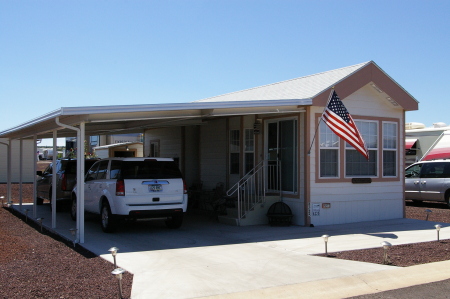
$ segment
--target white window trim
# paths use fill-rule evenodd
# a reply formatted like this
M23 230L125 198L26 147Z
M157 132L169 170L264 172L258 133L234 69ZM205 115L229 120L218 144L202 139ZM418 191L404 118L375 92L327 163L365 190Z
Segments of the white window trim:
M399 144L398 125L400 125L396 122L390 121L382 121L381 127L382 126L381 132L382 130L382 137L381 160L381 165L384 165L383 154L385 150L388 151L395 151L396 153L396 159L395 163L396 167L396 174L392 176L393 175L385 176L384 173L384 168L382 169L381 176L383 178L397 178L399 174L399 166L398 168L399 162ZM395 125L395 129L396 134L395 136L397 141L395 150L391 149L385 149L384 146L384 124L391 124Z

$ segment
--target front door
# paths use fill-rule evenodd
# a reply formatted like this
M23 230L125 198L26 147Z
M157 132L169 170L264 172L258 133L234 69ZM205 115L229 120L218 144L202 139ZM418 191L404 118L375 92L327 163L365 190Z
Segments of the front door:
M282 191L292 193L297 193L298 189L297 184L297 175L298 171L297 160L298 155L297 128L298 123L297 119L282 119L278 120L266 121L266 156L269 165L268 172L268 187L272 190L278 190L280 185ZM278 164L280 169L275 170L274 166ZM279 177L275 174L279 172Z

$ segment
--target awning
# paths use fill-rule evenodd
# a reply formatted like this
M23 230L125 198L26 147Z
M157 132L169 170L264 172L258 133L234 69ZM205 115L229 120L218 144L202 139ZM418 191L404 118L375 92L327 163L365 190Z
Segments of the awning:
M418 139L406 139L405 142L405 149L406 151L411 149L412 148L416 148L415 144L417 140Z
M445 131L442 136L439 140L424 156L421 160L423 161L441 159L450 159L450 131Z

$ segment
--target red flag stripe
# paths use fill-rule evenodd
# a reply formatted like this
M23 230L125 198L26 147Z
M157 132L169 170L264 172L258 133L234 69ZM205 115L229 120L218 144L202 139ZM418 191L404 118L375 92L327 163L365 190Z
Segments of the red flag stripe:
M330 126L329 124L330 129L337 135L342 139L346 141L352 146L359 152L365 156L367 159L368 157L363 146L362 147L359 141L355 139L353 135L349 135L347 131L346 130L342 130L339 125L335 126Z
M328 120L330 121L330 125L332 123L334 128L335 126L337 130L338 128L344 132L348 132L344 134L348 137L344 139L349 139L353 140L354 143L359 143L359 140L355 137L356 133L354 129L355 128L351 126L345 122L341 121L339 117L331 111L327 110L325 116L328 116ZM351 143L353 142L348 142Z
M322 115L322 118L329 128L339 137L347 142L359 152L367 159L369 158L368 151L364 141L350 114L347 110L335 91L333 89L330 94L329 100L326 108Z

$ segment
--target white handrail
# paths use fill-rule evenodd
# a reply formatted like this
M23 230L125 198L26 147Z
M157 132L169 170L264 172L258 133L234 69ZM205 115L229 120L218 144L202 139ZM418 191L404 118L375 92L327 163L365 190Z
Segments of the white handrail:
M236 183L229 189L226 193L227 196L231 196L235 193L236 193L239 188L239 184L240 186L251 174L256 172L260 168L263 166L264 162L264 160L260 161L255 167L246 174Z
M271 161L275 163L269 165L268 160L264 160L259 163L241 179L227 191L227 197L237 193L238 222L240 226L240 219L244 218L250 210L254 208L256 204L261 204L265 202L266 195L269 190L281 192L281 186L280 165L279 161Z

